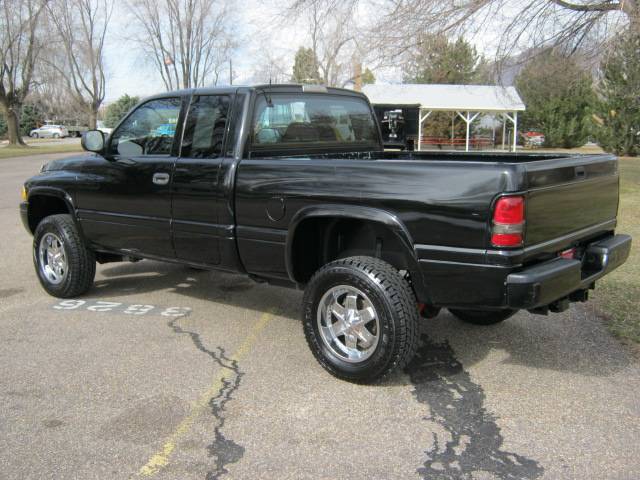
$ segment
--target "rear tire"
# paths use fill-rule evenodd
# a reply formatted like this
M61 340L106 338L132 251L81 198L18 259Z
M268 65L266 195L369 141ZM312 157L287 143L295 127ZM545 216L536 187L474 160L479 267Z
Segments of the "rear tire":
M414 356L418 346L419 318L416 298L406 279L391 265L381 260L369 257L357 256L334 261L324 266L314 274L305 291L303 302L303 324L306 340L313 354L322 367L338 378L357 383L370 383L380 379L394 370L405 367Z
M45 290L54 297L65 298L75 297L87 292L93 284L96 268L95 253L87 248L71 216L67 214L59 214L47 217L40 222L34 234L33 252L34 264L39 281Z
M464 322L477 325L491 325L499 323L509 318L515 314L518 310L506 309L502 310L488 311L468 309L448 309L452 314Z

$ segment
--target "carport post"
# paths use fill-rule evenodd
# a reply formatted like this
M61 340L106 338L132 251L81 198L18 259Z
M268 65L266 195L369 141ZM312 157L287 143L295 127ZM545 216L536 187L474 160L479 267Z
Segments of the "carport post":
M502 150L506 149L505 148L506 127L506 118L504 112L502 115L503 130L502 128Z
M513 123L513 134L514 134L513 138L512 151L516 153L517 143L517 117L518 113L519 112L515 111L511 113L513 113L513 117L508 114L510 113L505 112L504 115L507 118ZM504 147L504 124L503 126L503 149Z
M513 121L514 125L514 131L513 148L513 152L516 152L517 146L517 141L518 117L518 113L516 110L514 113L514 117Z
M427 111L427 112L423 117L421 113L423 108L419 107L418 114L419 119L418 134L418 146L417 150L420 151L421 149L422 127L422 125L423 121L427 119L431 113L431 111Z
M469 150L470 129L470 125L473 120L478 116L480 112L476 112L472 117L470 113L467 110L466 115L462 115L459 111L455 112L466 122L466 134L465 151L468 152Z
M418 127L418 133L417 150L420 151L421 149L422 126L421 114L422 110L419 106L418 113L419 124Z
M468 119L466 121L466 134L465 151L468 152L469 150L469 145L470 127L470 123ZM469 112L467 112L467 117L469 116Z

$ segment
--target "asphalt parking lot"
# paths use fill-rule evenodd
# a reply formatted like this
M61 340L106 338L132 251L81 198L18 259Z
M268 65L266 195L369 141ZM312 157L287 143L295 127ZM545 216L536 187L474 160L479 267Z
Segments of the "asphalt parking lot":
M357 386L332 378L316 363L306 345L299 320L301 293L252 282L248 278L147 261L99 266L94 289L83 298L62 302L46 295L37 282L31 259L31 239L20 224L18 209L21 182L39 169L40 163L57 155L0 160L0 224L4 233L0 248L0 451L2 478L13 479L401 479L638 479L640 465L640 363L608 333L592 304L578 305L563 314L542 317L521 313L498 326L478 327L463 324L445 312L423 324L423 345L409 369L375 386Z

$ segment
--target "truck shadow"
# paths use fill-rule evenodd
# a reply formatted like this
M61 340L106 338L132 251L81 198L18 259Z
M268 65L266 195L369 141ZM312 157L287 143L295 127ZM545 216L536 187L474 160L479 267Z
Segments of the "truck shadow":
M531 368L570 372L588 376L609 376L626 367L631 361L630 356L608 332L592 304L578 304L562 314L539 316L522 312L500 324L484 327L465 324L444 310L434 319L424 320L421 330L436 342L448 341L462 363L468 368L485 359L489 353L499 351L503 357L499 363L522 365ZM113 298L167 290L189 298L263 312L277 305L280 317L296 323L300 321L301 292L257 283L242 275L196 270L179 265L158 262L145 261L137 263L108 265L99 269L102 278L97 279L94 287L86 296L93 298ZM399 378L391 377L390 382L402 382Z

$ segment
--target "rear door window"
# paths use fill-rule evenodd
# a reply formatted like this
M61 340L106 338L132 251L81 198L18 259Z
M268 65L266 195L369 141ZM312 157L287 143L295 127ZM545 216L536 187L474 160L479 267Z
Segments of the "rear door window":
M217 158L221 156L223 149L223 142L228 119L230 99L228 95L198 95L193 98L190 105L182 143L181 156L191 158Z

